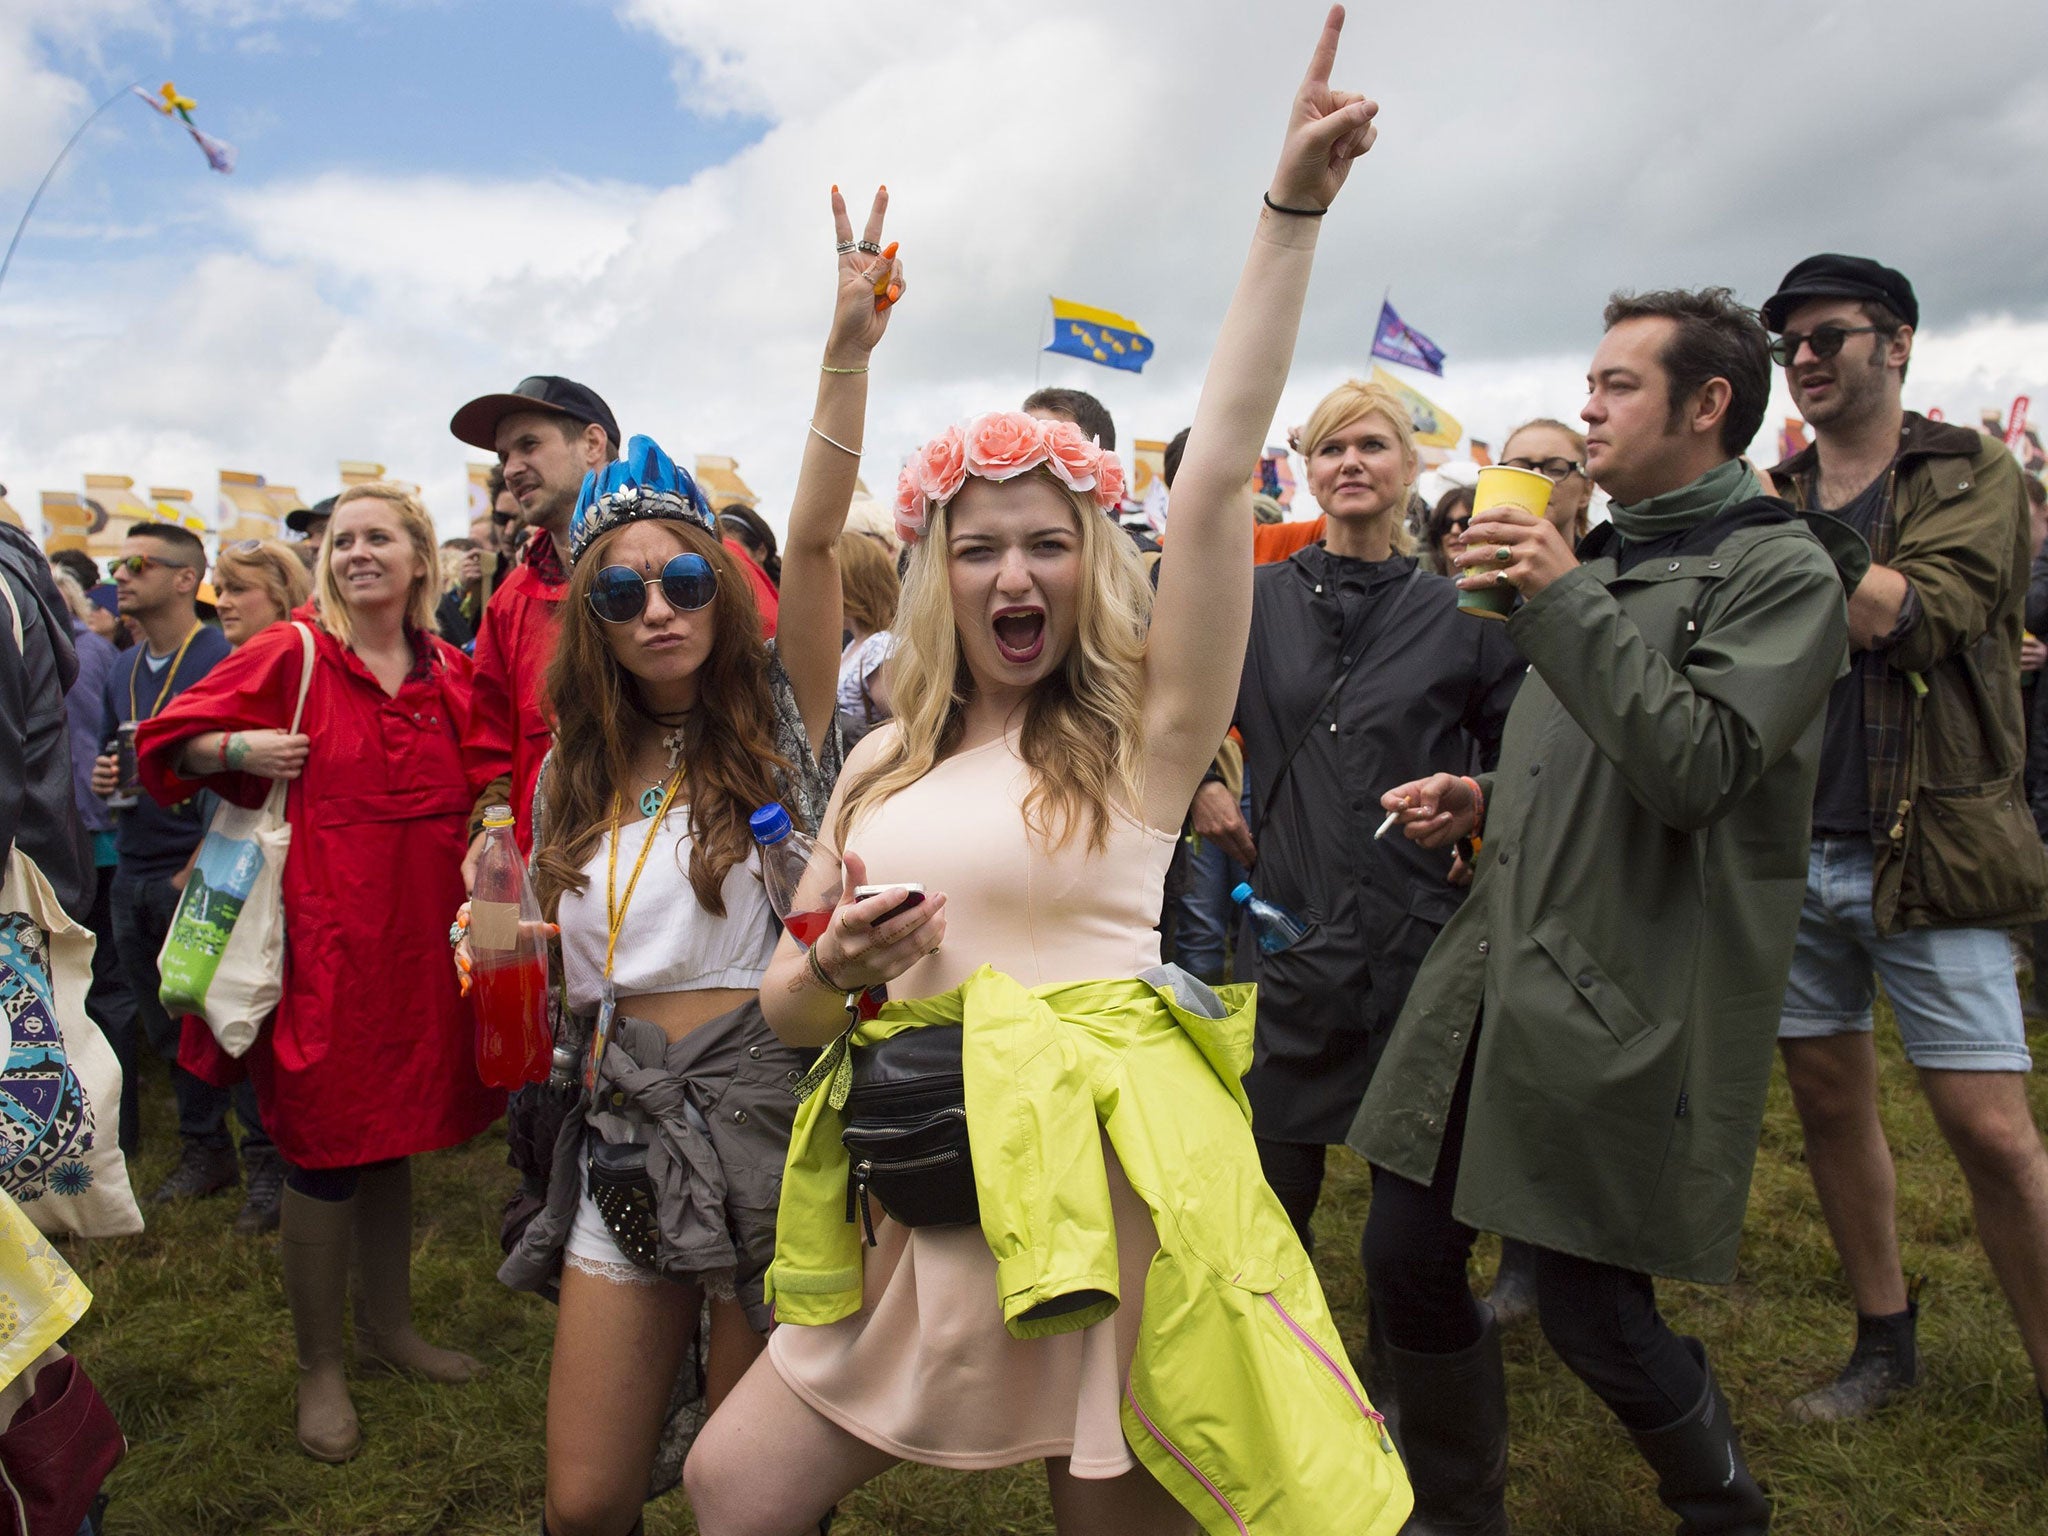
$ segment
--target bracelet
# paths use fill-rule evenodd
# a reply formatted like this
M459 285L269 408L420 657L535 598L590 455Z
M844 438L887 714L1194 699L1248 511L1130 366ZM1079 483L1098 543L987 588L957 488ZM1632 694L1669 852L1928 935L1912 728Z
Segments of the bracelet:
M1327 212L1328 208L1299 208L1277 204L1272 199L1269 193L1263 193L1262 197L1266 207L1278 213L1302 217L1317 218L1323 217Z
M840 367L820 363L821 371L827 374L836 375L854 375L865 374L870 371L867 365L852 368Z
M818 428L813 419L808 426L810 431L831 446L858 459L863 456L861 450L841 443Z
M1461 776L1461 780L1471 788L1475 804L1475 831L1483 826L1485 818L1485 798L1483 790L1476 779L1469 776Z
M845 994L848 990L835 982L826 972L814 946L805 947L805 958L808 971L826 991Z

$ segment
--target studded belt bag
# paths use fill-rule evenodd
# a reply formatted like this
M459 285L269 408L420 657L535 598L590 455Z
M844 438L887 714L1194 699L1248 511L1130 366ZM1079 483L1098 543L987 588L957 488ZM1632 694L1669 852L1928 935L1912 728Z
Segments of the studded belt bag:
M903 1031L873 1045L851 1049L851 1083L842 1138L849 1154L848 1221L858 1208L867 1242L875 1244L871 1197L892 1219L907 1227L977 1224L979 1211L967 1126L962 1063L962 1029L957 1025L928 1025Z
M658 1270L660 1232L653 1186L647 1166L647 1146L636 1143L611 1143L592 1136L588 1152L588 1190L594 1204L622 1253L645 1269Z

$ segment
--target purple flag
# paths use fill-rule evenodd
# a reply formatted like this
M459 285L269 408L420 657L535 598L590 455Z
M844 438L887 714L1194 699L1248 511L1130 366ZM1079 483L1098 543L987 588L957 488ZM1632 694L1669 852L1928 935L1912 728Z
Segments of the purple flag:
M1370 355L1439 376L1443 375L1444 353L1428 338L1402 321L1390 304L1383 301Z

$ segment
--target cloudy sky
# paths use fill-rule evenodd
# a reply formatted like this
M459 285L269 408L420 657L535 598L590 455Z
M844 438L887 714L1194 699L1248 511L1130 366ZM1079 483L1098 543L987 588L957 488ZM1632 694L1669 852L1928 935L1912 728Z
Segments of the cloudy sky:
M57 149L94 106L129 82L174 80L242 159L233 177L214 176L181 131L128 100L98 120L50 188L0 293L0 478L18 509L94 470L213 493L219 467L257 471L315 496L333 490L337 459L372 458L420 484L450 530L460 521L466 457L445 424L461 401L535 372L565 372L601 390L628 432L649 431L674 453L730 452L779 522L803 434L832 287L828 186L860 197L885 180L913 288L874 367L868 481L882 490L905 452L947 420L1020 399L1036 380L1095 389L1128 437L1166 437L1187 421L1322 8L1316 0L1097 0L736 3L732 0L0 0L0 228L9 229ZM1382 101L1382 139L1328 220L1282 425L1346 373L1362 372L1381 293L1449 354L1448 376L1428 391L1482 439L1531 414L1573 415L1608 290L1723 281L1758 302L1789 263L1820 248L1878 255L1914 278L1924 310L1907 403L1965 421L2021 392L2048 397L2048 7L2011 0L1654 3L1469 0L1460 5L1354 5L1337 79ZM1142 378L1036 353L1049 293L1135 316L1158 347Z

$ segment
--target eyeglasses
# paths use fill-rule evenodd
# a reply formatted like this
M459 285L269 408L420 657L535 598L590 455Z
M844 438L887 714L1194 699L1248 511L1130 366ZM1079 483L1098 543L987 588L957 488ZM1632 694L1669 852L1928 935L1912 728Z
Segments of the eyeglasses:
M587 596L592 612L602 621L618 625L636 620L645 611L648 588L659 583L668 606L679 611L696 611L708 606L717 594L716 574L707 558L687 551L671 557L655 580L644 579L635 568L619 565L600 569Z
M1890 334L1884 327L1869 325L1857 327L1844 327L1832 324L1822 324L1809 334L1785 332L1770 344L1770 355L1780 367L1789 367L1803 345L1809 345L1816 360L1825 360L1838 354L1849 336L1864 334Z
M110 579L115 578L124 569L132 576L140 575L149 568L159 566L172 569L195 569L190 565L184 562L166 560L159 557L137 554L108 560L107 568Z
M1540 474L1554 483L1559 483L1573 474L1584 474L1584 465L1567 458L1557 457L1539 460L1518 457L1502 460L1503 466Z
M255 538L248 538L236 542L226 547L223 553L249 554L257 552L263 548L263 541Z

